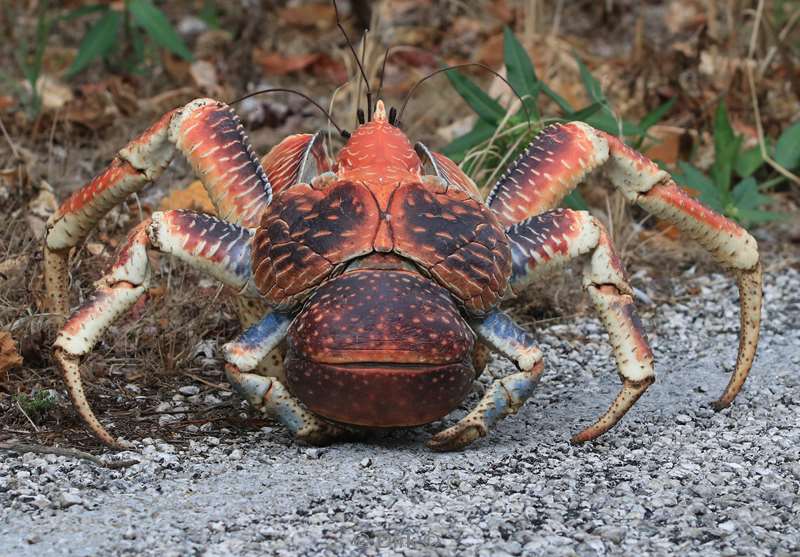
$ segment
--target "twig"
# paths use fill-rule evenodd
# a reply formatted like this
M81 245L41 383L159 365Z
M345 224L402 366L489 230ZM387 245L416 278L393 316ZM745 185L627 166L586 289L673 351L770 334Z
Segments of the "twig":
M18 159L20 158L19 152L18 152L14 143L10 137L3 123L2 119L0 119L0 129L9 145L15 158Z
M39 428L37 426L24 409L20 404L18 400L17 399L16 404L17 406L20 411L25 417L32 426L37 433L39 432Z
M23 443L0 443L0 450L11 451L22 454L26 453L49 454L81 459L89 461L99 466L111 469L116 469L125 468L139 463L139 460L124 460L107 462L100 458L89 453L73 448L65 448Z
M762 157L771 167L789 180L800 186L800 177L794 174L771 158L767 151L766 146L755 84L753 73L754 58L758 33L764 5L764 0L759 0L755 15L755 19L749 47L748 58L749 63L745 64L746 72L751 93L751 97L754 113L759 145Z

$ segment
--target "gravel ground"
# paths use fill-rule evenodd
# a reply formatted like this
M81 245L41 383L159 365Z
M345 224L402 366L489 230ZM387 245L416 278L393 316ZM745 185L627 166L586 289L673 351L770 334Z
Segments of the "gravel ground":
M506 420L492 435L461 454L432 454L423 442L442 425L376 436L364 442L319 449L297 445L279 427L241 436L212 428L202 440L175 447L147 438L137 452L121 453L120 458L139 458L141 463L123 470L107 470L86 462L48 455L4 455L0 467L0 555L363 555L539 555L667 554L694 555L800 555L800 428L797 421L800 402L800 272L786 265L768 275L761 348L747 385L733 407L716 415L707 405L725 386L736 353L737 295L729 276L694 276L691 270L674 283L675 305L641 305L657 359L657 382L618 427L595 443L579 448L569 446L567 437L605 410L619 386L602 329L595 318L581 318L569 324L541 328L537 334L549 364L541 386L519 415ZM489 365L496 374L509 365L499 359Z

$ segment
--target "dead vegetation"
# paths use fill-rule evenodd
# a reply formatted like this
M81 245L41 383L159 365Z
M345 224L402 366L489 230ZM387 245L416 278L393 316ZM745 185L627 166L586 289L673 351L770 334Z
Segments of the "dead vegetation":
M119 148L165 111L203 94L229 101L259 87L296 87L329 106L342 127L353 128L359 96L356 68L335 25L332 6L328 2L217 2L216 27L197 18L204 1L159 3L192 50L191 63L165 51L150 52L138 75L98 62L70 81L65 76L92 17L55 25L43 46L41 74L35 85L42 107L30 105L31 89L18 64L5 63L0 76L0 212L4 220L0 244L0 439L19 438L89 447L97 445L75 420L48 354L54 333L42 305L39 247L44 223L59 201L98 173ZM535 61L541 78L577 106L583 101L574 52L588 64L620 116L639 118L668 98L679 98L673 109L656 129L649 154L669 165L691 158L700 168L710 165L710 121L719 98L726 98L734 127L749 146L774 137L800 114L800 8L781 1L559 1L464 2L412 0L373 3L341 0L347 30L357 38L368 25L372 30L362 44L367 68L375 88L386 47L393 46L386 68L382 95L396 105L418 79L441 65L475 61L497 68L502 64L502 26L513 27ZM223 290L209 280L165 258L152 255L159 277L145 298L106 335L84 365L89 393L99 417L114 421L117 435L175 438L204 434L203 424L230 429L257 427L267 423L243 414L237 398L230 396L215 350L240 329ZM158 208L210 206L181 160L157 184L112 212L72 260L73 302L87 295L131 225ZM687 260L681 240L629 208L599 180L582 190L594 211L606 221L630 268L661 270ZM408 135L439 149L469 128L474 118L443 79L421 87L403 120ZM325 127L324 118L301 99L280 94L255 98L238 107L257 151L263 152L285 135ZM11 1L0 15L0 60L31 60L39 20L58 11L40 2ZM575 280L567 276L514 311L527 313L527 321L559 319L586 311ZM800 232L784 222L763 232L764 250L780 253L797 248ZM199 393L185 397L189 411L160 410L158 405L187 384L199 386ZM786 185L774 193L776 205L796 217L799 187ZM498 82L476 75L493 96L507 95ZM49 401L33 413L29 403L44 391ZM57 9L75 9L90 3L72 0ZM664 296L670 289L655 284L649 293ZM759 33L752 33L758 10Z

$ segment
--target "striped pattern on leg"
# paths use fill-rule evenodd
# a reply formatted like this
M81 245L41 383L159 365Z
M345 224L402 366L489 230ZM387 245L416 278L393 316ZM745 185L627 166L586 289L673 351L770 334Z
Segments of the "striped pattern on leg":
M198 99L161 117L156 123L122 149L103 172L67 199L50 219L44 243L45 280L50 312L64 316L69 312L68 285L68 260L70 249L80 244L108 211L161 175L173 157L176 145L194 167L217 209L217 214L230 221L250 227L257 226L260 214L271 200L271 188L258 160L253 153L237 117L227 105L208 99Z
M654 380L653 357L633 302L632 291L627 281L623 267L610 242L603 226L588 213L563 209L533 217L508 229L512 250L512 275L510 286L516 295L525 287L538 282L570 260L582 255L592 253L585 267L583 283L607 331L623 385L621 392L608 411L591 426L572 438L574 444L597 438L616 424L633 405Z
M247 291L250 280L250 231L209 216L185 211L170 211L163 213L155 213L152 219L141 223L130 234L110 269L97 283L97 290L70 317L59 333L54 344L54 356L77 412L86 425L101 441L110 446L120 448L127 445L115 439L96 418L85 396L80 373L80 361L95 345L112 323L134 305L148 288L151 272L146 249L153 248L171 254L203 270L239 291Z
M536 347L532 336L501 311L495 310L486 317L472 324L473 328L481 341L511 360L520 371L492 382L479 403L472 411L453 426L437 434L429 440L428 447L438 451L449 451L462 449L487 433L489 428L507 416L515 414L530 396L538 383L544 368L541 351Z
M495 211L501 223L510 226L529 217L557 207L565 196L593 170L605 162L608 156L608 146L591 127L580 122L573 122L566 124L554 124L544 129L499 179L487 198L486 204Z
M274 147L261 159L261 163L272 187L273 196L287 188L298 183L311 183L314 177L328 170L330 166L324 151L321 132L314 134L298 134L287 137Z

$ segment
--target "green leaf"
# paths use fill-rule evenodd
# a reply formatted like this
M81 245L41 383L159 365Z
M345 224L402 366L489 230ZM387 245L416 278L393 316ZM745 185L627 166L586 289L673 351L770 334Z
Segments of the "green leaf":
M733 202L737 209L756 209L770 201L768 197L759 193L758 185L754 177L749 177L742 180L733 188L732 195Z
M113 48L118 39L118 35L123 19L123 14L115 10L108 10L106 14L91 27L82 40L76 57L66 74L71 77L83 70L87 65L96 59L104 56Z
M599 81L593 76L586 65L576 56L574 56L579 68L581 80L582 81L587 94L592 101L605 101L606 99Z
M738 154L741 141L741 137L736 136L731 126L725 102L721 101L716 110L714 121L714 131L715 159L710 172L717 187L722 191L726 193L730 191L731 179L734 164Z
M623 136L628 137L630 136L641 135L641 130L637 123L624 120L620 123L608 110L606 105L602 104L602 111L587 118L584 121L596 128L614 135L619 135L621 131Z
M443 149L443 153L456 162L460 162L466 155L469 150L492 137L495 131L495 127L479 119L471 131L455 139Z
M679 165L684 174L676 173L673 175L676 181L682 186L696 190L700 192L700 200L710 208L720 213L724 212L725 201L728 199L723 197L719 190L711 179L695 167L688 163L681 161Z
M563 199L562 205L575 210L589 210L588 205L583 197L580 192L576 189L574 190Z
M504 30L504 58L508 80L519 95L523 96L525 105L530 111L533 118L537 120L541 117L537 103L537 99L541 89L533 64L527 53L510 28L506 26Z
M543 93L557 104L565 114L569 114L574 112L573 108L564 98L559 95L543 82L539 82L542 84L541 89Z
M452 85L467 103L478 115L483 120L494 125L498 125L504 117L506 112L499 103L490 97L473 82L468 78L456 71L451 71L446 74Z
M148 0L129 0L126 5L135 22L144 29L154 42L186 60L191 61L192 55L187 46L172 26L164 13Z
M752 224L762 223L785 219L787 215L783 213L753 209L738 209L736 217L740 220Z
M85 16L89 14L103 11L107 11L111 9L108 5L89 5L71 10L59 17L63 21L70 21Z
M677 100L677 97L673 97L653 110L643 117L638 126L645 132L654 125L663 119L663 118L670 110Z
M677 97L673 97L650 112L643 117L638 124L639 129L641 130L639 139L632 145L636 149L640 149L646 138L647 132L648 130L662 120L664 117L670 110L677 100Z
M734 168L737 175L742 178L747 178L757 171L765 162L762 156L760 146L757 145L752 148L746 150L739 153L734 164Z
M570 120L584 121L593 115L599 110L605 106L603 102L595 102L590 105L584 108L572 113L568 114Z
M800 121L797 121L783 131L775 146L775 161L780 165L789 170L794 170L800 167Z

